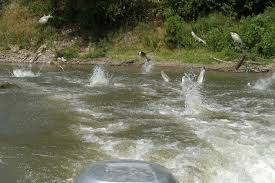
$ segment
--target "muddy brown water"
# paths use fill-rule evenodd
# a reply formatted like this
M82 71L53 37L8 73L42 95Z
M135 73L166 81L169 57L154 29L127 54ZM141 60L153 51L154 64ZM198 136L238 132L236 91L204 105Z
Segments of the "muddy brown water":
M181 81L182 74L194 72L198 76L197 71L179 69L175 68L154 68L151 73L143 74L140 67L105 67L104 71L108 78L108 85L90 86L90 79L94 66L66 66L63 73L59 68L45 67L37 74L40 68L32 68L33 76L14 77L12 73L16 66L0 65L0 82L6 81L17 84L21 88L15 88L0 90L0 172L1 182L71 182L87 165L98 160L127 159L146 160L161 164L171 170L178 180L183 183L239 182L271 183L275 182L275 89L274 85L264 90L257 90L247 86L248 81L253 85L258 79L270 77L270 73L260 74L206 72L204 84L196 86L187 91L182 91L190 86L182 86ZM171 79L170 83L163 82L160 73L163 69Z

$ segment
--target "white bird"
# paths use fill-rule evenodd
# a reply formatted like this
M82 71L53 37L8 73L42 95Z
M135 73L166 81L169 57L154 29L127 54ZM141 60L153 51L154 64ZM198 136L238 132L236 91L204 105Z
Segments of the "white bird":
M53 18L53 16L49 15L47 16L45 15L39 19L39 23L42 24L46 24L50 18Z
M198 78L197 81L199 84L202 84L204 79L205 69L206 68L202 67Z
M206 41L205 41L199 37L192 31L191 33L192 35L195 40L204 44L206 44Z
M251 85L250 81L249 83L248 81L247 86L250 87Z
M243 46L244 46L244 44L240 37L237 33L231 32L230 33L231 37L233 40L235 42Z
M163 79L165 82L169 82L170 80L170 79L167 74L163 71L161 71L161 75Z

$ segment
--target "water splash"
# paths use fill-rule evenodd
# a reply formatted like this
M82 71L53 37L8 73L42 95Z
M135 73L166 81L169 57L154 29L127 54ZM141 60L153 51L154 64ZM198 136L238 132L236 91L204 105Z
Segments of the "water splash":
M13 72L13 76L18 77L36 77L40 75L39 73L36 74L32 72L31 68L32 68L31 64L29 67L25 68L14 69Z
M142 66L142 73L145 74L150 73L154 65L152 61L146 61Z
M200 92L200 88L198 84L195 79L196 78L195 75L191 74L185 74L182 78L182 91L185 101L185 112L188 114L197 114L201 111L203 103L202 97Z
M206 68L202 67L199 75L197 81L199 84L202 84L204 80L205 69Z
M89 78L90 84L88 85L93 87L96 86L105 86L109 85L110 81L110 77L105 72L100 66L95 66L94 71L93 69L93 73L90 79Z
M252 88L255 89L260 90L264 90L268 89L272 86L275 81L275 74L274 72L272 76L268 78L264 78L257 80L255 84Z

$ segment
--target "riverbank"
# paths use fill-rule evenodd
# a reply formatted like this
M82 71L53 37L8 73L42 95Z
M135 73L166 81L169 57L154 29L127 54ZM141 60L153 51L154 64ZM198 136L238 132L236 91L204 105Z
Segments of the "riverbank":
M59 66L68 64L72 65L81 64L79 65L90 64L129 65L133 64L139 65L143 63L143 59L138 56L137 52L144 51L150 59L154 61L156 66L162 66L195 68L204 66L209 70L214 70L228 72L266 72L274 70L272 64L275 60L274 53L274 30L269 22L274 22L274 7L268 8L260 14L254 16L236 20L229 16L216 12L212 12L194 21L186 21L174 12L165 11L158 15L154 15L145 21L136 21L132 24L123 24L115 28L110 26L107 33L101 34L91 34L91 29L87 29L73 21L63 22L59 19L63 16L57 14L45 24L40 24L38 20L41 16L43 12L36 12L34 7L42 4L26 4L17 2L13 2L4 5L2 11L0 11L0 33L0 62L5 63L23 63L46 64L55 64ZM240 45L236 44L230 35L230 32L235 32L240 36L245 45L246 55L243 66L236 70L236 65L243 57ZM198 39L193 37L195 33L203 40L203 44Z
M111 57L105 57L90 59L75 59L67 60L63 58L56 58L54 53L51 49L47 49L45 45L42 45L36 52L29 50L21 49L23 50L16 49L8 50L0 52L0 63L5 64L44 64L61 66L66 65L98 65L121 66L127 66L131 65L140 66L144 63L143 59L135 55L132 59L118 60L114 59ZM261 65L257 64L250 61L246 61L238 70L234 69L237 63L237 60L233 61L224 61L213 57L214 62L208 63L193 63L185 62L177 60L163 60L153 59L155 67L172 67L193 68L195 69L203 67L210 71L231 72L253 72L257 73L275 71L275 60L271 64Z

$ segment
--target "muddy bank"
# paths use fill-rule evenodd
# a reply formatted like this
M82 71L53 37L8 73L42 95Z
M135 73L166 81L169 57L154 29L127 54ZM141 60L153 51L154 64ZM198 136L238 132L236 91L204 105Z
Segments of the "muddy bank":
M25 50L12 50L4 51L0 52L0 63L13 64L45 64L61 66L64 65L101 65L101 64L113 66L127 66L132 65L141 66L143 63L143 61L138 59L134 60L118 61L114 61L107 57L94 59L85 60L81 59L77 59L67 60L63 58L56 58L52 50L47 50L45 46L41 46L37 51ZM237 71L235 68L236 62L227 62L212 64L204 64L182 63L173 61L165 62L156 62L153 64L157 67L173 67L192 68L197 69L195 68L200 68L204 66L207 70L225 72L252 72L259 73L264 72L275 71L275 59L272 64L268 65L260 65L248 64L250 65L245 64L241 66Z

